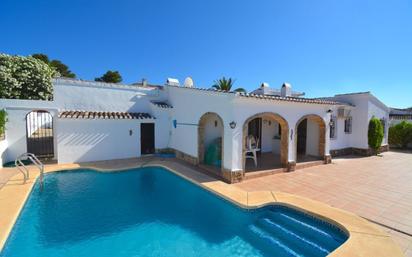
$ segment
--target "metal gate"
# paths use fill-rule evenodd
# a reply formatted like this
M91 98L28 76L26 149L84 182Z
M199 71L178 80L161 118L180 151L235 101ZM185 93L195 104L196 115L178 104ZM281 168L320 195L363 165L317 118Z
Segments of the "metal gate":
M27 146L27 152L35 154L37 157L49 159L54 157L54 148L53 125L53 117L49 112L41 110L29 112L26 117L26 124Z

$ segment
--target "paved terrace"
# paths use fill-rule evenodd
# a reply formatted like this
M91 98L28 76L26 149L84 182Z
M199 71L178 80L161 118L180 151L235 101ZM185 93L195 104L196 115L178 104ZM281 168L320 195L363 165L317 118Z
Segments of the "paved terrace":
M279 192L283 191L305 196L366 216L366 210L369 210L369 218L386 217L388 221L395 220L400 230L410 227L410 215L401 215L402 211L395 212L397 218L393 218L391 210L406 209L410 210L412 203L412 189L410 185L411 177L412 155L397 153L388 153L381 157L372 157L360 159L345 159L335 160L334 164L309 168L290 173L283 173L250 180L239 184L230 185L201 173L194 167L171 159L161 160L154 158L145 158L77 164L59 165L46 165L46 171L60 170L87 167L103 170L110 169L121 169L151 165L163 165L192 181L246 208L256 207L275 202L281 202L294 205L320 215L337 221L345 226L350 233L350 240L331 255L336 256L390 256L399 256L400 252L388 237L377 228L354 215L315 201ZM23 204L38 173L35 168L31 167L32 172L31 179L23 186L21 176L14 168L0 169L0 207L9 206L5 209L0 208L0 249ZM412 238L393 230L385 229L399 245L408 257L411 253L408 247L412 248ZM358 205L358 209L352 209L351 205ZM362 208L366 203L368 208ZM400 221L408 223L403 225Z
M387 231L400 246L406 256L412 257L412 204L412 153L386 152L381 157L377 156L361 158L357 157L350 157L334 159L332 164L312 167L289 173L281 173L248 180L235 185L248 192L266 190L280 191L298 195L326 203L329 205L355 213L367 219L384 225L383 229Z

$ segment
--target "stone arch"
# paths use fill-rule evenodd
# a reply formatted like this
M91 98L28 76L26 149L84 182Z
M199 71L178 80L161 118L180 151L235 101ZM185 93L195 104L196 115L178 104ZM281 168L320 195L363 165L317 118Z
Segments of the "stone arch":
M317 123L319 127L319 131L318 150L318 155L323 158L325 157L325 153L326 135L326 126L325 122L321 116L314 114L310 114L302 117L298 120L295 126L295 130L294 137L296 152L295 150L296 155L296 159L297 159L297 155L298 135L298 127L303 120L307 119L311 121L313 121Z
M280 115L276 113L270 112L261 112L263 113L258 113L253 115L246 119L244 123L243 122L242 139L242 154L243 170L245 170L245 161L246 143L248 131L247 132L248 127L248 123L254 119L257 118L264 116L267 116L271 118L280 124L281 128L280 160L282 167L287 167L288 163L288 153L289 127L288 122Z
M214 112L205 112L200 118L198 124L198 163L200 164L204 163L205 147L205 128L207 124L208 119L213 118L214 118L216 122L220 123L222 127L221 135L222 139L222 144L221 149L222 147L221 160L221 168L223 171L224 167L224 124L223 120L220 115Z

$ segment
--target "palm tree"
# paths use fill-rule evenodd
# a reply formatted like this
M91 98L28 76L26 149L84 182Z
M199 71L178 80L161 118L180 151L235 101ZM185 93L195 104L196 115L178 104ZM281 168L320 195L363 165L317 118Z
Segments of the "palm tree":
M223 77L215 81L215 83L212 87L218 90L227 91L232 91L232 87L234 83L234 80L231 78L225 79L227 78ZM233 90L233 91L238 92L246 93L246 90L242 88L238 88Z

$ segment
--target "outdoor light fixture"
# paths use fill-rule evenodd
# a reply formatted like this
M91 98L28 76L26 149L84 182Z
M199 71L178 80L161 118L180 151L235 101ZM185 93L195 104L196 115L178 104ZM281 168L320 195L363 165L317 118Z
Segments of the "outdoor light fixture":
M234 129L236 127L236 123L237 122L233 121L229 123L231 129Z
M333 112L330 108L328 111L327 109L327 113L329 113L329 114Z

